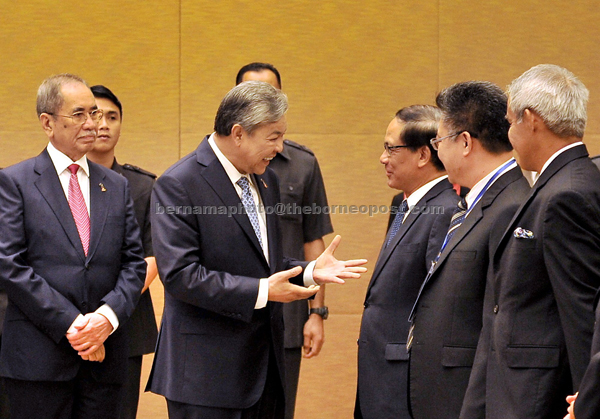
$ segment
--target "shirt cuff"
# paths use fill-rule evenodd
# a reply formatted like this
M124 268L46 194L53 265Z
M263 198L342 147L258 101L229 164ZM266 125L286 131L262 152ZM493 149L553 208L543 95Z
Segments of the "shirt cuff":
M255 306L255 309L261 309L265 307L266 307L268 300L268 291L269 287L268 278L260 278L258 294L257 299Z
M119 322L117 317L114 311L106 304L104 304L95 311L96 314L100 314L107 318L107 319L111 324L113 327L111 334L115 332L119 326Z
M313 273L316 263L316 261L311 261L306 267L304 271L303 278L305 288L306 287L308 287L312 285L319 285L314 281L313 277Z

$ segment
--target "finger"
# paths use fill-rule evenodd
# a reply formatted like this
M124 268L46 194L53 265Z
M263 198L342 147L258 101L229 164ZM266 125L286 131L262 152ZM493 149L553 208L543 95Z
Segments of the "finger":
M310 353L311 347L311 338L308 336L304 336L303 346L304 356L305 357Z
M92 345L87 349L83 351L79 351L78 354L81 356L87 356L91 355L98 350L99 346L100 345Z
M327 248L324 253L327 253L333 255L339 244L341 240L341 236L340 235L336 235L330 244Z
M353 260L350 260L344 261L344 265L347 267L360 266L365 264L369 262L368 261L367 259L357 259Z
M314 295L318 292L320 288L317 286L311 286L307 288L306 287L296 286L294 287L297 287L295 291L297 297L300 297L300 299L305 299L310 297Z

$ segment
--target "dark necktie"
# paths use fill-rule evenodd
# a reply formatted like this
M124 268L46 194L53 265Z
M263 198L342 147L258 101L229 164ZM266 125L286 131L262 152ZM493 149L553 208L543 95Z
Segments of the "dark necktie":
M432 274L433 268L440 258L442 253L456 231L463 222L467 213L467 205L466 201L463 197L458 203L455 211L451 219L447 233L441 249L437 256L420 289L415 303L409 317L411 324L407 339L407 351L410 351L413 342L415 321L414 323L414 314L419 297L422 291Z
M408 204L406 199L403 200L398 212L397 212L392 225L390 231L388 239L386 243L386 247L390 245L391 242L395 236L398 232L403 222L404 216L408 209Z
M89 248L90 236L90 222L89 215L79 183L77 173L80 166L76 164L72 164L68 168L71 172L68 189L68 201L80 238L84 250L84 254L87 256Z
M246 177L242 177L236 182L242 190L241 201L244 206L253 228L256 235L261 246L263 247L258 217L254 200L251 191L249 182Z
M463 222L467 213L467 205L466 201L463 197L458 203L457 207L454 214L451 219L446 237L443 244L447 244L455 233L458 228ZM440 253L443 251L443 247Z

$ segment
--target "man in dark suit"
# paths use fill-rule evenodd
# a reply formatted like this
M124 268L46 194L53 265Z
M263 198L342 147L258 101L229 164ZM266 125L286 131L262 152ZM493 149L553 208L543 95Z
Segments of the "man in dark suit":
M409 329L408 316L428 268L438 252L457 202L458 196L447 179L443 165L428 141L436 135L441 113L438 108L432 106L415 105L400 110L389 124L385 135L384 148L380 161L385 167L389 187L403 190L407 197L399 210L382 246L366 295L358 345L358 379L355 418L410 418L407 396L408 354L405 340Z
M512 155L512 147L508 139L509 125L505 118L507 99L500 87L488 82L472 81L455 84L445 89L438 95L436 101L444 115L436 138L432 142L448 173L449 181L471 189L461 205L464 215L457 214L436 260L423 283L412 314L413 329L409 371L411 413L415 419L458 418L469 379L482 324L482 313L489 262L502 233L529 191L529 186Z
M282 303L310 297L320 289L315 285L306 288L301 285L329 282L342 283L344 278L358 278L366 269L361 266L366 260L341 262L332 255L340 240L339 235L315 262L307 263L283 258L277 212L281 213L277 176L266 166L282 148L286 125L287 98L281 91L264 82L248 81L234 87L222 101L215 119L215 133L205 138L196 150L171 167L158 179L153 194L152 209L153 243L161 280L165 287L165 308L148 389L166 397L170 418L241 418L282 419L285 412Z
M268 166L278 175L282 205L294 205L298 208L313 206L322 210L318 212L292 212L283 214L280 218L283 240L283 252L284 256L301 260L315 260L326 248L322 237L333 232L329 213L323 209L327 206L327 199L323 180L318 162L313 152L306 147L286 139L283 145L283 150L274 157ZM324 340L324 321L328 315L328 309L325 305L325 286L322 285L313 300L299 300L284 304L283 309L285 331L284 336L286 383L286 419L293 419L298 385L303 347L305 358L313 358L320 353ZM236 84L251 80L264 81L281 90L281 77L279 72L272 64L255 62L240 68L236 78Z
M111 90L101 85L91 86L98 108L104 113L99 122L97 139L92 150L87 153L87 158L96 163L113 170L125 177L128 181L133 202L136 219L141 230L142 245L147 266L147 271L144 285L140 299L130 319L124 326L128 338L129 352L127 371L127 380L124 387L121 411L118 419L135 419L137 415L140 387L140 383L143 355L153 353L157 338L157 326L149 286L158 274L152 248L150 216L150 198L156 176L151 173L130 164L119 165L115 157L115 148L120 138L121 126L123 114L121 102Z
M512 82L508 89L507 118L510 124L509 136L521 168L537 172L531 191L505 230L493 258L491 267L492 297L484 303L484 322L471 377L460 418L562 418L566 407L564 403L566 396L577 390L589 362L594 322L593 300L600 282L600 173L590 160L585 146L582 142L586 121L586 107L589 93L583 84L568 70L552 65L540 65L530 69Z
M38 91L37 110L41 124L50 141L46 149L38 156L3 170L0 174L0 261L1 281L7 292L9 303L6 315L0 359L0 375L6 378L12 418L96 418L117 417L118 402L126 366L126 337L120 326L129 318L139 298L145 273L139 234L126 181L119 175L87 160L85 155L93 146L102 112L98 110L93 95L83 80L73 75L63 74L46 79Z

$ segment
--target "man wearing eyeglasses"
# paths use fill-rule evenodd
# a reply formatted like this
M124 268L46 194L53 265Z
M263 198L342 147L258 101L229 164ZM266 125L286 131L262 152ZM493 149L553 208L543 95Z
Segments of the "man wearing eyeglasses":
M529 69L509 85L506 117L510 125L509 138L522 168L537 173L531 190L503 233L493 257L490 274L492 290L484 305L484 325L461 418L562 418L566 411L565 397L578 391L589 362L594 324L594 298L600 283L600 172L590 160L583 139L587 118L588 90L580 80L568 70L555 65L543 64ZM578 418L578 405L575 401L575 413ZM583 403L581 413L587 409Z
M447 179L443 165L428 141L436 135L441 114L439 109L433 106L415 105L400 110L389 124L384 141L384 149L379 161L384 165L389 187L405 191L406 198L397 210L395 217L382 246L366 295L358 345L358 379L355 418L373 419L390 418L411 419L408 404L408 358L406 339L409 331L408 317L428 268L438 252L457 202L458 196Z
M470 189L453 217L448 233L424 281L410 318L412 325L410 352L410 405L414 419L458 418L467 387L482 324L482 314L487 275L491 257L502 233L529 190L529 186L512 155L512 147L508 139L508 123L505 118L506 96L498 86L488 82L472 81L455 84L445 89L439 94L436 101L444 115L438 130L438 136L430 141L448 171L449 181Z
M122 325L132 313L141 293L145 271L140 235L126 181L121 176L86 159L85 154L93 147L102 113L98 108L91 91L82 79L69 73L45 79L38 91L37 111L42 127L49 139L48 147L38 156L2 170L0 175L0 280L9 298L0 357L0 373L6 380L12 419L39 418L118 418L118 403L126 369L127 349Z

